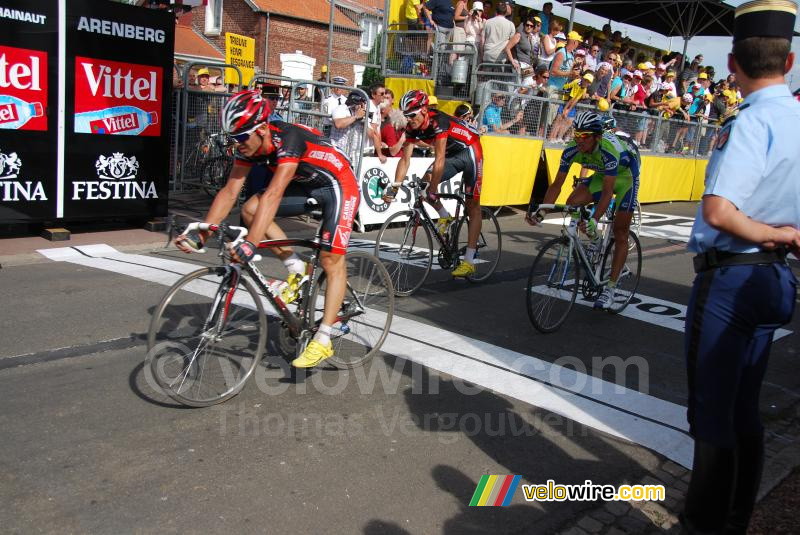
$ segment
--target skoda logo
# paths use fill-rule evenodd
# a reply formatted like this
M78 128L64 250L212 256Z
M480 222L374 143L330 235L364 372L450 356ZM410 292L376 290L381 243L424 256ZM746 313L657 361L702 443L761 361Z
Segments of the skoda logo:
M369 168L363 175L361 186L362 197L366 202L370 209L376 212L384 212L389 208L389 204L385 203L382 199L386 187L390 184L390 180L387 174L381 168Z

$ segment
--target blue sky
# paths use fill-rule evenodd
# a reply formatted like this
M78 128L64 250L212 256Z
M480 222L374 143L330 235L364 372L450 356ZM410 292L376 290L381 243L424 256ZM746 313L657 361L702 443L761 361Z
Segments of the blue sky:
M701 52L704 57L704 65L714 65L717 78L721 78L727 74L727 55L731 48L731 37L696 37L689 42L687 56L692 57ZM612 29L622 31L624 36L629 36L633 40L666 50L682 51L684 44L683 39L679 37L673 37L670 45L670 39L660 34L623 24L615 24L612 20ZM792 89L800 88L800 37L794 37L792 49L798 57L792 70L787 76L787 81ZM607 20L576 9L576 22L590 25L599 29ZM553 11L557 16L569 20L570 8L562 5L558 2L553 2L554 6ZM735 6L742 4L745 0L729 0L725 3ZM800 31L800 18L795 25L796 30ZM543 2L536 1L536 6L540 7Z

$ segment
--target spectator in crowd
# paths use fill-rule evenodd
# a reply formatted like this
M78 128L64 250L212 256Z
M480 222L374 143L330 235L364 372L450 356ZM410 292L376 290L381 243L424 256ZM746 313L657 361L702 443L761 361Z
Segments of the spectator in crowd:
M666 74L666 65L662 62L658 62L656 66L655 73L655 80L660 84L663 82Z
M293 111L300 112L294 115L296 123L302 124L308 126L315 126L313 122L317 119L304 112L311 110L313 107L311 100L307 94L307 86L302 84L297 86L292 107Z
M479 58L483 58L483 30L485 22L483 17L484 7L482 2L478 1L474 1L472 5L472 10L469 16L464 23L465 37L466 42L474 44Z
M700 72L700 68L703 58L702 54L698 54L693 60L690 65L683 70L680 75L678 87L680 95L681 95L688 91L690 85L696 81Z
M586 69L592 72L596 71L599 60L600 45L593 43L589 46L585 59Z
M438 43L450 42L454 27L454 20L455 10L451 0L428 0L424 6L430 11L435 33L435 42Z
M333 128L331 130L331 141L338 149L349 157L352 162L357 162L361 155L362 143L364 131L364 121L367 117L368 102L360 92L351 91L344 104L336 107L332 113ZM382 153L380 146L380 138L373 133L372 129L367 126L366 131L368 138L373 144L377 143L376 152L382 163L386 162L386 157Z
M327 97L328 91L324 86L314 86L314 101L321 104L325 99ZM323 64L320 69L320 76L317 80L317 82L324 83L328 83L328 69L327 65Z
M562 98L563 102L559 107L556 113L556 118L551 130L550 141L561 141L564 136L570 128L572 120L576 113L576 104L586 96L589 87L594 81L593 73L588 73L568 83L564 87L564 95Z
M477 126L472 107L469 104L463 103L458 105L454 111L454 117L460 120L469 125L477 128Z
M573 54L574 58L573 66L576 65L580 66L581 71L585 70L585 66L586 50L583 48L577 48Z
M553 6L552 2L545 2L542 7L542 11L539 15L542 25L541 32L546 35L550 33L550 25L552 21L552 10ZM560 29L557 31L561 31L561 27Z
M550 32L544 32L541 39L542 45L540 52L539 64L549 67L555 56L558 41L555 36L561 32L563 28L559 20L552 19L550 23Z
M381 115L382 119L381 128L381 139L385 147L383 147L383 155L390 157L394 157L398 156L405 142L405 129L407 121L402 112L393 106L394 102L394 94L388 87L385 91L384 101L385 105L381 109Z
M524 22L508 42L505 48L505 53L515 70L521 73L525 70L531 71L531 75L523 77L522 84L528 86L534 83L532 72L537 65L541 44L539 31L541 28L541 20L534 16Z
M494 17L493 5L491 0L483 0L483 4L484 8L483 10L482 17L485 21L489 20L493 15Z
M214 92L214 86L210 82L210 76L209 69L204 67L199 69L198 69L196 78L197 86L193 89L201 91Z
M594 77L594 81L588 91L590 99L594 102L604 99L608 100L612 81L613 69L612 65L609 63L604 61L599 64Z
M574 52L583 39L577 32L573 31L567 35L566 45L557 51L550 68L550 78L549 82L551 87L562 88L568 82L580 76L580 73L576 74L572 72L572 66L574 62Z
M321 111L330 117L332 116L334 110L338 107L345 104L347 96L346 95L347 91L343 86L347 84L347 79L340 76L335 76L332 80L333 86L331 89L331 94L323 101ZM325 134L330 135L330 131L332 123L332 119L325 119L323 122Z
M669 86L669 90L668 93L673 97L678 96L677 88L674 82L675 78L675 72L671 71L667 71L664 76L663 82Z
M385 95L386 94L385 87L380 83L373 83L369 89L370 99L367 104L367 117L369 134L375 148L375 153L381 161L381 163L385 163L386 159L382 152L381 127L382 118L381 109L386 106Z
M505 18L506 8L506 3L503 1L499 1L496 7L495 16L484 24L483 34L484 50L483 63L499 63L505 60L505 47L515 34L515 28L513 23Z
M688 147L684 147L684 139L689 129L688 124L681 124L677 129L673 141L667 149L666 152L681 152L688 151ZM679 112L674 117L686 122L690 121L689 109L692 105L695 99L691 93L687 91L681 98L681 106L675 111Z
M637 112L643 112L647 109L645 101L648 95L647 91L643 82L643 74L638 69L632 73L632 85L631 94L628 100L630 111ZM642 147L645 143L647 136L648 120L642 116L637 122L634 136L634 140Z
M278 100L278 108L282 110L287 110L289 106L291 98L291 82L287 80L283 80L280 84L280 94Z
M495 93L492 97L492 103L487 106L483 114L483 126L485 126L487 132L494 133L501 133L506 134L511 133L509 129L518 123L523 120L523 111L521 110L514 115L514 117L506 121L502 121L503 111L506 104L507 98L506 94L502 93Z
M528 100L524 107L523 116L519 132L520 135L537 135L542 136L545 123L542 119L546 116L548 103L542 100L536 99L534 100ZM538 97L547 97L548 91L549 70L546 66L540 65L535 69L534 78L534 82L531 86L523 88L522 94Z
M623 102L629 91L631 86L632 76L630 71L621 76L621 70L618 70L616 75L612 80L608 101L613 105Z
M420 0L405 0L403 10L408 30L415 31L420 31L424 29L423 20L424 17L422 1Z

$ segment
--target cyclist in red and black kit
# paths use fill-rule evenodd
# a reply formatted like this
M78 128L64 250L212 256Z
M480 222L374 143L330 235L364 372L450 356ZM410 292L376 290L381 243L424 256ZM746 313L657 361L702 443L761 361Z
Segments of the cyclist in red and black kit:
M347 279L344 258L360 199L357 182L348 159L336 149L314 129L281 121L268 122L272 107L259 91L245 91L232 96L222 111L222 127L235 143L236 149L234 164L226 184L215 197L205 221L218 224L227 216L234 205L251 167L261 165L273 167L274 172L264 190L252 196L242 208L242 216L249 231L245 241L233 251L234 259L247 263L256 255L256 244L265 238L274 239L286 238L285 234L274 221L276 215L287 216L303 214L308 198L314 198L323 212L320 259L327 278L324 313L320 328L301 356L291 363L296 367L312 367L333 355L331 336L332 328L344 297ZM304 268L305 264L290 249L275 249L276 253L290 270L295 258ZM192 252L195 240L181 236L176 239L176 245L185 252ZM198 237L200 248L207 234Z
M483 171L482 148L477 130L467 123L440 111L428 108L429 99L426 93L420 90L410 90L401 99L399 107L409 121L405 131L406 139L396 171L395 183L399 183L406 177L415 143L422 142L432 146L435 152L434 162L427 170L423 180L429 183L426 200L439 212L440 229L450 222L450 216L436 195L440 182L449 180L461 171L468 217L468 243L464 257L452 272L453 277L467 277L475 273L474 258L482 223L480 197ZM387 195L387 200L394 196L390 191Z

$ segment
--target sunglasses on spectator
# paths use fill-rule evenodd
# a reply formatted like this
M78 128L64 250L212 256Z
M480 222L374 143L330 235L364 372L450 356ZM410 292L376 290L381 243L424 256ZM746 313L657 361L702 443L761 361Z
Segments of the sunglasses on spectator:
M576 131L573 137L576 139L583 139L587 137L593 136L594 134L593 132L581 131Z
M532 28L536 26L533 24L527 23L526 22L524 26L527 28Z

